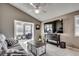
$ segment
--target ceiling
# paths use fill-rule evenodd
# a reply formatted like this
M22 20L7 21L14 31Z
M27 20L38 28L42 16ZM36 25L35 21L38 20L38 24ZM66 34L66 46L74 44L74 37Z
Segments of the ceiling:
M28 3L12 3L10 4L21 10L35 18L41 21L49 20L49 19L62 15L75 11L79 10L79 3L41 3L41 7L43 11L39 11L41 12L38 14L37 14L33 11L36 10L32 7L34 6L32 6ZM44 11L45 11L45 12L44 13Z

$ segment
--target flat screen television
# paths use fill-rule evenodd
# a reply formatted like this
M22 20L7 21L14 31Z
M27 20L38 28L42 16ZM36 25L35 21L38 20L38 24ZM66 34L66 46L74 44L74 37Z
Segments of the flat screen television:
M57 21L48 22L44 24L44 32L47 33L63 33L63 20L59 21L61 20L55 20Z

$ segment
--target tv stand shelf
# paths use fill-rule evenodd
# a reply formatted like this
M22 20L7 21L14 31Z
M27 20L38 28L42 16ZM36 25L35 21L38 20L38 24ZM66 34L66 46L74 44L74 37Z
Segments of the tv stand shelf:
M47 42L57 45L57 48L60 44L60 35L58 34L46 34L46 38Z

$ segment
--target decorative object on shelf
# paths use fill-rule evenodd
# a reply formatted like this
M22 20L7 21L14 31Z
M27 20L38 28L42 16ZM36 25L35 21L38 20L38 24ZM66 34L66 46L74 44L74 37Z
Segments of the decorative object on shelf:
M36 30L39 30L40 29L40 25L38 24L36 24Z
M64 19L62 18L58 19L61 21Z
M26 39L26 35L22 35L22 39Z
M22 39L22 35L17 35L17 38L15 39L21 40Z
M38 41L39 42L45 43L45 39L43 35L40 35Z
M42 37L40 35L38 41L41 42L42 42Z

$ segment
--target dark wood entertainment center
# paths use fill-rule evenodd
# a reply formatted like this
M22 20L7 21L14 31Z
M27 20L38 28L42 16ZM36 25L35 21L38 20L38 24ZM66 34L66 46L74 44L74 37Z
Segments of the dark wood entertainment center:
M57 45L57 48L60 44L60 33L63 33L63 19L59 19L57 20L45 23L44 26L44 31L46 34L45 35L47 42Z
M60 35L56 34L46 34L47 38L46 36L47 42L52 44L57 45L57 48L60 44Z

